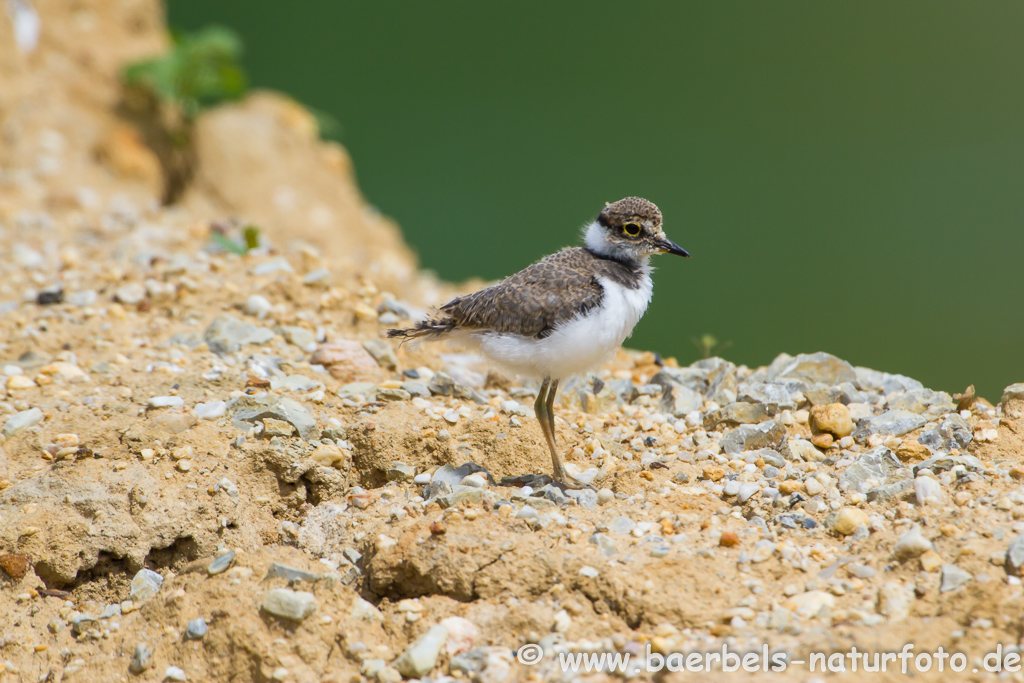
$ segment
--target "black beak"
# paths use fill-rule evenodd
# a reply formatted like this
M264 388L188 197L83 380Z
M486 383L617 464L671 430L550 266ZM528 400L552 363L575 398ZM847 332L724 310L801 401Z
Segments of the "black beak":
M661 253L667 253L681 256L686 258L690 258L690 254L684 249L666 238L662 240L657 241L654 246L661 250Z

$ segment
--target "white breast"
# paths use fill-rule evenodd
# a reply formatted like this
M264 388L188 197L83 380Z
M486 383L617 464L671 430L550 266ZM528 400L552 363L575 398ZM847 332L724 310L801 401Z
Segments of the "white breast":
M530 338L507 334L474 333L465 339L496 364L514 373L538 378L549 377L559 379L591 370L609 358L629 335L645 311L651 299L653 287L649 270L645 265L638 288L631 289L604 278L599 280L604 290L601 305L587 313L559 326L545 339Z

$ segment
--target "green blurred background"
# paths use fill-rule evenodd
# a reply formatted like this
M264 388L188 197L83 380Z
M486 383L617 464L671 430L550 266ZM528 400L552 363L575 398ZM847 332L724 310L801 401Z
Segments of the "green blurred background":
M628 345L691 361L701 356L692 340L708 332L724 343L720 355L755 367L779 354L826 350L857 364L905 374L952 393L974 383L982 396L998 401L1003 386L1024 379L1024 3L991 1L980 4L936 1L832 3L678 2L392 2L169 0L169 24L189 31L214 22L236 29L247 46L243 61L254 86L278 89L336 117L368 200L398 221L426 267L451 280L503 277L552 251L577 242L577 230L607 202L635 193L660 205L669 235L694 255L692 261L659 256L655 298Z

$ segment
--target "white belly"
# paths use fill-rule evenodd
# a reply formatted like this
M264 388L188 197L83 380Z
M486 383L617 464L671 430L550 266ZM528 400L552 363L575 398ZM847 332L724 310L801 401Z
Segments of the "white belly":
M604 291L601 305L584 315L558 326L550 335L542 339L507 334L485 333L471 333L463 338L497 365L512 373L538 378L549 377L559 379L586 372L605 362L630 334L648 306L652 293L652 280L645 272L638 289L628 289L611 281L601 280Z

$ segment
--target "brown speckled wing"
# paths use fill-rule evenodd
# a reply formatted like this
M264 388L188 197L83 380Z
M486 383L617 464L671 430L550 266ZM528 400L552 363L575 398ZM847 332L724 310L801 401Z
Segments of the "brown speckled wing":
M598 306L602 300L603 289L595 276L594 261L601 261L584 248L570 248L549 256L493 286L453 300L441 307L441 311L459 329L486 329L532 337L544 338L550 334L556 326Z

